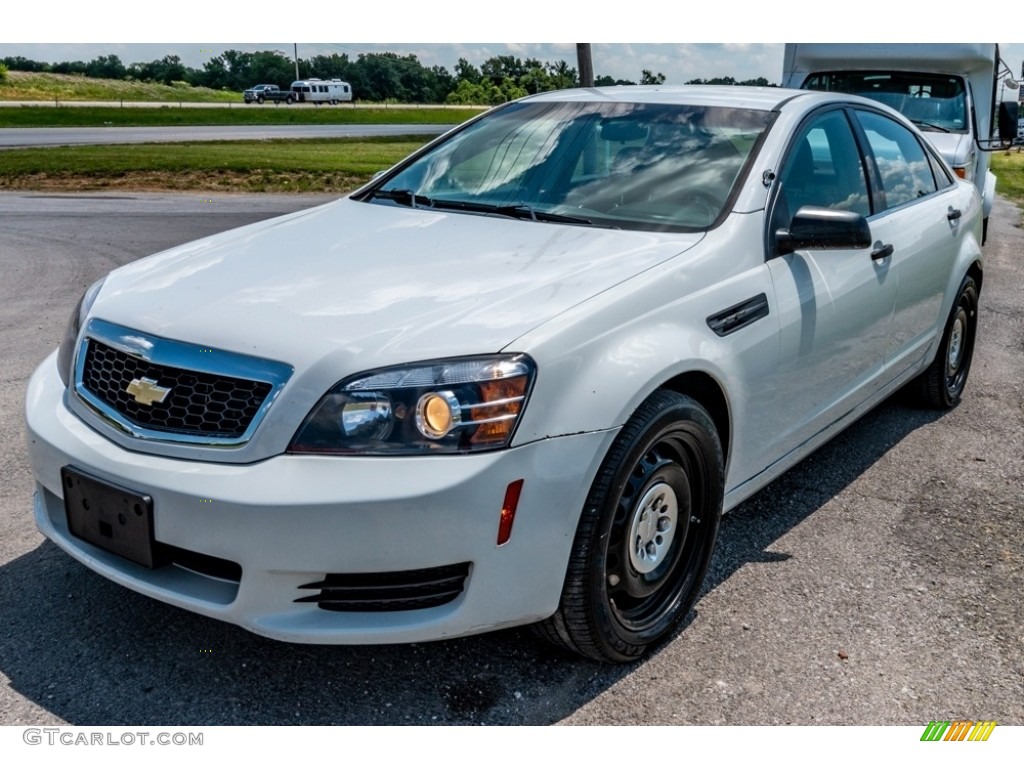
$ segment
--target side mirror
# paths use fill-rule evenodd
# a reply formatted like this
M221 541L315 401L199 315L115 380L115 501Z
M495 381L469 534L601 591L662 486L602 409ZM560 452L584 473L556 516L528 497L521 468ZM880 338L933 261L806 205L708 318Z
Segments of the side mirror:
M1019 103L1011 101L1005 101L1000 103L998 117L998 130L1000 140L1011 142L1017 138L1018 134Z
M867 221L862 215L852 212L803 205L797 212L788 228L779 228L775 234L776 245L779 254L785 254L804 249L861 249L870 247L872 243L870 228Z

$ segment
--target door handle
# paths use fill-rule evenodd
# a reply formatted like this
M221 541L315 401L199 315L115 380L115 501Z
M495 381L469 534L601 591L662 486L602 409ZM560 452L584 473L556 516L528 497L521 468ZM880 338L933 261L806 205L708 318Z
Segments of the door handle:
M960 219L963 213L958 209L954 209L951 207L947 214L947 220L954 221Z
M892 244L882 245L880 242L875 244L874 249L871 254L872 260L877 261L887 258L893 254L894 248Z

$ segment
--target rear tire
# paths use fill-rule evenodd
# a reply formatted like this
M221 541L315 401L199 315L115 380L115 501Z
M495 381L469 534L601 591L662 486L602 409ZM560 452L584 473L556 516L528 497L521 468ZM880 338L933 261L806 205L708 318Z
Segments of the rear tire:
M720 440L709 413L692 398L667 390L659 390L643 403L616 438L593 483L577 529L559 607L554 615L537 626L537 632L545 639L587 657L605 662L627 662L642 656L650 646L671 634L688 614L697 597L712 556L723 503L724 463Z
M935 358L927 369L914 381L918 400L925 406L937 409L949 409L959 404L966 383L973 356L977 328L978 288L974 278L968 275L962 282L942 336L941 342Z

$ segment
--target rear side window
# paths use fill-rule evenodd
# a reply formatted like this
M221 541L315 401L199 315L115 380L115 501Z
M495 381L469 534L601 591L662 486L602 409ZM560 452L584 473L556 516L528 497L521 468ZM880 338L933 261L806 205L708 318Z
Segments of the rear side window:
M941 190L954 184L955 180L948 171L932 152L927 152L927 157L932 169L933 176L936 182L937 187Z
M862 126L879 172L887 210L936 192L937 186L928 155L914 134L904 126L878 113L857 110L856 114Z

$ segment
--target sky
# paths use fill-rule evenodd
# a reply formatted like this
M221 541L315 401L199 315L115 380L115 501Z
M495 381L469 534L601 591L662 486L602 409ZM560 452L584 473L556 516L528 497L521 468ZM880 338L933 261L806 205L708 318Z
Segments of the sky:
M782 44L598 44L591 44L595 73L639 82L643 68L664 74L670 83L680 84L692 79L731 75L739 81L764 76L771 82L779 82L782 66ZM388 51L402 55L414 54L424 66L440 65L452 72L461 57L477 67L492 56L511 55L522 59L534 58L543 62L565 60L572 68L577 66L576 43L549 44L501 43L300 43L298 47L299 58L308 58L317 55L346 54L353 60L360 54ZM139 44L129 43L49 44L13 44L0 42L0 57L20 56L49 63L80 60L87 62L101 55L116 54L124 64L157 60L166 55L176 55L188 66L201 70L203 64L228 49L247 51L279 51L292 59L295 44L276 42L252 43L193 43Z
M492 56L505 55L576 64L575 40L591 40L595 74L639 81L643 68L665 75L668 83L680 84L690 79L729 76L742 80L763 76L772 82L780 81L784 41L900 42L948 41L953 37L944 25L949 19L962 17L964 4L933 0L927 5L935 11L930 17L918 10L900 9L890 0L861 0L843 7L807 0L776 0L769 4L691 4L650 0L641 4L570 4L549 0L517 0L501 4L452 0L436 0L432 3L390 0L385 4L305 0L298 11L244 13L197 0L178 0L154 17L154 6L140 6L136 0L106 0L94 4L56 4L43 25L31 3L5 8L0 34L0 57L19 55L42 61L90 60L100 55L115 54L127 65L177 54L186 65L198 68L225 50L278 50L290 57L297 42L300 58L336 53L350 55L385 51L416 55L425 66L440 65L452 70L460 57L477 66ZM1000 44L1002 55L1017 77L1022 74L1024 42ZM265 42L267 29L277 33L294 29L293 42ZM325 39L373 42L318 42ZM966 25L957 25L958 38Z

